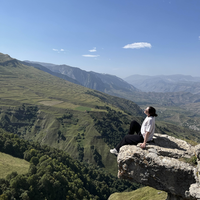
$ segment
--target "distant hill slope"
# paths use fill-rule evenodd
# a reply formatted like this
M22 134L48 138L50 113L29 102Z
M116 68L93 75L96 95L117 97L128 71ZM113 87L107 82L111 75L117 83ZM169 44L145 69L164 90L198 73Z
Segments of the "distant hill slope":
M137 91L139 90L126 82L122 79L116 76L107 74L102 74L94 72L88 72L84 70L82 70L76 67L72 67L67 65L57 65L46 63L29 61L25 61L30 63L31 64L38 64L43 66L54 72L66 75L82 84L83 86L103 92L110 94L109 93L109 92L113 92L113 90L125 90L131 92Z
M137 75L133 75L123 79L126 81L142 91L147 92L160 92L164 93L169 92L189 92L193 94L200 94L200 77L195 77L183 75L173 75L147 76Z
M81 85L81 83L77 81L74 79L73 79L66 75L60 73L54 72L43 66L39 64L35 63L25 62L26 61L22 62L21 63L28 66L32 66L38 69L48 73L52 75L63 79L71 82L77 84Z
M87 106L90 108L95 110L95 106L104 106L106 105L120 109L126 110L132 114L136 114L141 113L141 109L134 102L124 99L118 98L96 91L90 90L87 88L56 77L35 68L25 65L20 61L13 59L7 55L0 53L0 64L1 92L1 97L16 101L23 103L36 103L40 105L45 101L59 101L54 106L74 109L83 106ZM130 108L132 106L133 110Z
M71 82L77 81L82 85L89 88L93 89L115 96L133 101L140 105L148 105L155 104L153 105L172 106L176 106L185 105L189 103L193 103L194 104L200 102L200 78L196 77L196 78L189 76L178 75L166 76L148 76L134 75L129 77L125 79L125 81L115 76L107 74L102 74L94 72L87 72L78 68L65 65L56 65L48 63L35 62L31 61L25 61L34 66L43 70L47 70L47 68L52 71L51 74L54 73L58 74L65 76L69 77L69 81L74 80ZM130 86L134 84L135 87ZM191 107L195 107L194 105Z

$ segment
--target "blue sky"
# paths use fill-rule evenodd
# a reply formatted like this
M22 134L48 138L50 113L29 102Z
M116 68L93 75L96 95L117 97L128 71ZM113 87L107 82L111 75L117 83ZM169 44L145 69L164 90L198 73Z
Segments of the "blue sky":
M0 52L20 60L27 60L44 62L58 64L64 64L80 68L84 70L110 74L123 78L134 74L149 75L161 75L180 74L196 76L200 76L200 0L0 0Z

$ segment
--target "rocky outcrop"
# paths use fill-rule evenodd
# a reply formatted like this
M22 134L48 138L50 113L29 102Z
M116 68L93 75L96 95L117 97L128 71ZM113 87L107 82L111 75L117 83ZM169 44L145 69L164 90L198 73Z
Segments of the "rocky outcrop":
M126 145L121 147L117 158L118 166L118 178L128 179L142 184L148 186L161 190L165 191L169 194L167 200L184 200L189 199L193 200L200 199L200 145L192 146L185 141L166 135L154 134L154 141L147 144L146 148L142 150L139 146L130 145ZM193 165L191 161L197 161L197 165Z

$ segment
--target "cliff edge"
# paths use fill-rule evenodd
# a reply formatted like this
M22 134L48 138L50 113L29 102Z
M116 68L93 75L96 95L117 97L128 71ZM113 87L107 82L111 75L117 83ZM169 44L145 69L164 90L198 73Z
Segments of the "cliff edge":
M118 166L118 177L124 179L128 179L132 181L140 183L144 185L152 187L156 189L166 191L168 194L167 200L200 200L200 144L196 146L192 146L185 141L166 135L158 134L154 134L154 138L153 142L148 143L145 149L141 149L139 146L129 145L122 146L119 153L117 158ZM196 165L191 164L190 160L196 161Z

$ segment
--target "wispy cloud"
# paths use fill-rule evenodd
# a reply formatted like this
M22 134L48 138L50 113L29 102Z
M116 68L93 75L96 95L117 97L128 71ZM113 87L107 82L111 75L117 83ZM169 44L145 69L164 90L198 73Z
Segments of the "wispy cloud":
M84 57L90 57L94 58L95 57L99 57L99 55L81 55Z
M89 50L89 52L96 52L97 51L95 46L93 49Z
M134 43L125 45L123 48L128 49L135 49L146 48L150 48L153 46L149 43L143 42L137 42L139 43Z
M200 36L198 37L199 39L200 41Z
M59 53L60 52L64 52L66 50L62 49L58 50L60 49L54 49L54 48L51 50L58 52Z

